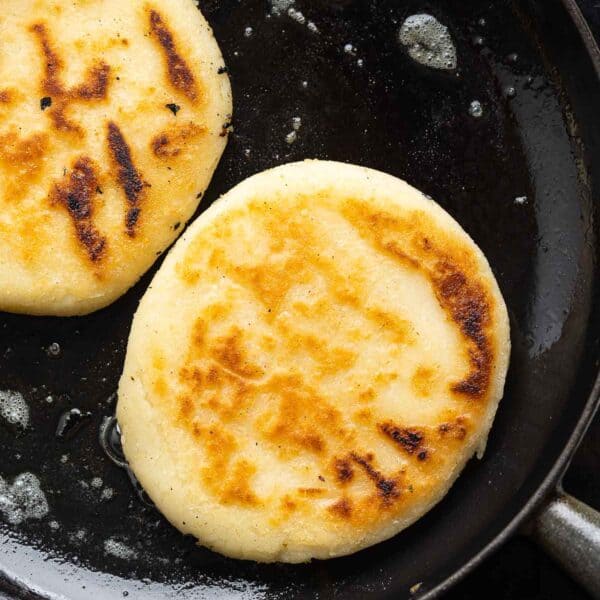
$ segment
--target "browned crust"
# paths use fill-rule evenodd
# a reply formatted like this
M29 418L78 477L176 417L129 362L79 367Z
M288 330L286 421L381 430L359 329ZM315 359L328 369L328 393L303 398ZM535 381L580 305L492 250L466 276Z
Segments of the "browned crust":
M42 23L36 23L29 28L36 36L41 47L45 68L45 74L41 83L41 92L52 98L52 107L46 111L58 131L74 133L83 137L84 133L79 125L68 118L66 113L71 103L78 101L106 100L109 83L110 67L101 60L89 69L81 85L66 90L61 80L61 74L64 68L64 62L52 45L47 27Z
M449 312L454 320L459 326L464 336L472 342L469 352L472 371L466 379L453 385L453 391L477 398L483 397L489 386L493 356L490 343L486 334L485 327L489 319L489 307L486 296L480 286L473 282L468 281L466 277L458 268L444 259L437 264L438 275L434 278L440 302Z
M242 332L239 328L235 327L226 335L221 337L215 342L215 346L211 353L214 359L231 372L249 379L258 378L264 376L264 370L259 366L252 363L245 355L242 343L243 339Z
M17 200L24 196L31 185L38 180L42 171L43 162L49 146L49 139L46 133L36 133L26 138L21 138L14 130L4 134L0 134L0 162L4 165L9 176L5 179L6 191L6 198L10 200Z
M117 171L117 179L124 192L129 205L125 222L127 235L131 237L135 236L136 225L138 224L141 211L140 204L142 197L144 188L148 185L143 179L140 173L134 165L130 148L125 139L120 129L113 121L108 123L108 144L113 162Z
M443 231L435 231L436 227L421 211L414 211L410 218L399 218L385 212L374 212L358 201L348 201L345 216L361 235L380 251L410 268L418 271L430 280L439 303L458 327L463 337L467 342L471 371L466 378L451 385L451 390L458 394L476 399L484 398L489 388L494 357L488 328L492 311L489 296L476 276L476 268L451 238ZM422 231L434 230L437 238L445 241L444 248L432 243L431 237L423 237Z
M205 128L191 122L182 126L175 126L161 132L152 138L150 145L153 153L157 158L166 159L173 158L179 156L185 149L186 144L192 139L197 138L205 132Z
M178 51L172 34L162 17L155 9L150 9L150 24L151 32L158 41L163 52L166 62L168 78L173 87L182 93L190 100L195 101L198 95L196 81L189 67Z
M424 433L414 428L402 428L389 421L384 423L380 423L378 427L381 432L389 438L397 445L409 454L413 454L422 450L424 439Z
M336 458L334 461L334 468L336 475L338 481L343 484L347 482L352 480L354 476L354 472L351 465L349 460L345 459Z
M452 438L460 441L464 440L467 434L467 428L465 419L460 416L456 418L454 422L449 422L443 423L438 426L438 433L440 438Z
M62 181L56 184L50 195L51 202L62 205L68 212L75 228L77 238L91 261L96 262L100 261L105 254L107 242L105 237L101 235L94 225L93 220L93 200L98 188L98 182L93 162L89 157L83 156L76 160L70 174L66 174Z
M352 505L351 501L347 498L343 498L328 507L328 510L335 516L342 519L347 520L351 518L352 514Z
M375 485L378 494L384 505L389 505L400 497L399 480L394 478L386 478L372 466L372 458L370 455L362 456L352 451L349 456L354 462L362 468L368 477Z

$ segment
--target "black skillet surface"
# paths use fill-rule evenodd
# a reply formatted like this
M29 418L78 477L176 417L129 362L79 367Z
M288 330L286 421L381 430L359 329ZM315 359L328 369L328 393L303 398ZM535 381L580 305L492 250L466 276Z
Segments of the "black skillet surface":
M598 172L598 119L585 106L598 106L598 84L585 84L591 70L574 28L558 1L524 3L467 1L297 1L295 7L316 24L319 34L286 15L266 17L268 6L262 0L207 0L202 7L224 52L234 88L235 131L202 207L251 173L306 156L361 163L402 177L439 201L463 225L488 256L509 306L512 324L513 353L507 388L483 461L473 461L443 502L418 523L388 542L351 557L299 566L262 565L230 560L193 546L139 499L125 471L110 463L97 442L101 420L112 413L131 317L151 275L110 308L81 319L43 319L0 314L0 389L21 390L31 408L32 426L22 434L2 426L0 433L0 473L9 480L25 470L38 474L52 510L47 518L14 528L2 526L0 567L7 575L7 587L14 595L78 598L167 597L222 598L360 597L368 591L375 596L407 597L411 586L421 581L420 595L445 580L504 530L539 487L562 452L584 410L598 363L598 281L590 186ZM432 71L413 63L396 41L402 19L417 12L429 12L449 27L458 49L458 72ZM63 438L54 435L61 415L73 407L92 413ZM294 116L303 119L295 144L285 143ZM471 117L468 105L477 98L483 106L483 117ZM46 352L52 342L61 346L56 358ZM14 582L30 587L29 594L15 590Z

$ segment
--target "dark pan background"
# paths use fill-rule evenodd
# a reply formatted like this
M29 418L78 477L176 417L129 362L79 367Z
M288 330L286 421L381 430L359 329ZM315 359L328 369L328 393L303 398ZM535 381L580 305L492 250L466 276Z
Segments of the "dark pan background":
M245 177L270 166L306 157L333 158L376 167L401 176L435 198L462 223L488 256L508 302L513 328L513 358L507 391L484 461L472 463L444 502L419 523L391 541L350 558L302 567L263 567L227 560L195 546L168 526L156 511L139 500L125 472L108 461L97 444L100 421L114 412L114 397L131 317L151 275L112 307L82 319L38 319L0 314L0 389L21 389L31 405L33 428L23 434L0 427L0 472L9 478L27 469L39 475L53 511L47 519L2 532L0 566L22 576L39 590L62 589L72 598L85 598L100 585L107 585L102 597L140 596L165 597L154 582L173 582L171 596L187 597L193 585L225 590L219 597L258 595L269 589L273 597L347 597L399 588L405 596L411 584L424 580L423 590L443 579L479 549L481 536L487 539L517 513L559 455L582 410L591 382L598 339L585 333L591 276L591 209L579 136L562 88L562 77L576 77L578 55L570 57L575 73L552 69L553 52L568 55L569 24L558 22L552 48L539 48L533 21L561 14L558 1L550 0L544 14L519 9L528 2L345 0L297 0L297 7L322 30L318 37L287 18L266 20L264 0L204 0L204 12L213 25L231 73L236 105L235 132L202 207ZM459 75L427 70L412 63L395 42L397 28L405 16L422 11L434 14L450 27L459 49ZM509 585L511 572L524 573L525 557L533 556L527 541L511 541L515 560L500 569L473 581L493 586ZM74 407L92 413L68 439L53 436L61 414ZM136 557L118 558L103 551L106 539L121 541ZM296 114L304 120L296 144L288 146L284 139ZM94 476L116 492L112 500L104 502L90 482ZM527 568L527 591L507 587L509 597L535 597L535 585ZM482 119L470 117L467 106L476 98L485 106ZM45 351L53 341L62 345L61 357L50 358ZM347 42L357 47L356 56L342 51ZM101 578L101 570L131 581ZM515 205L516 196L528 196L527 204ZM252 37L243 37L247 26L254 28Z
M535 544L524 536L520 535L510 540L454 588L447 596L448 600L480 600L485 597L494 599L511 600L518 598L533 600L591 600L589 594L579 586ZM594 419L565 476L564 483L565 490L600 511L600 412ZM578 4L588 23L597 42L600 43L600 0L578 0Z

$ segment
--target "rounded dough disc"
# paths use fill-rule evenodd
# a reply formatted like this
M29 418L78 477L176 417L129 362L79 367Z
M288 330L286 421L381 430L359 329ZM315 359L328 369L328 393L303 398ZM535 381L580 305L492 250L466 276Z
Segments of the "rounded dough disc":
M192 216L226 145L226 125L231 117L231 91L227 75L219 72L224 62L210 28L191 0L5 0L0 3L0 296L0 310L43 315L81 315L108 305L131 287L181 231L184 223Z
M334 162L308 161L286 165L251 177L225 195L190 226L156 275L135 316L119 391L118 414L126 456L137 477L160 510L180 531L195 535L202 544L229 556L260 561L300 561L348 554L392 536L416 520L443 497L467 461L476 451L482 451L504 386L510 347L507 311L488 262L471 239L441 207L404 182L374 170Z

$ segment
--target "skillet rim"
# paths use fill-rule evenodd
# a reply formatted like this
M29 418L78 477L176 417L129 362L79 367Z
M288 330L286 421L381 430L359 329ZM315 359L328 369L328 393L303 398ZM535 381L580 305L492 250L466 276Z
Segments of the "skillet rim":
M420 600L433 600L442 596L495 552L511 537L532 518L534 514L561 486L562 478L596 413L600 408L600 368L583 410L563 450L537 489L505 527L485 546L464 563L461 567L426 593L418 596ZM577 30L600 83L600 40L597 41L577 3L577 0L560 0Z
M486 545L469 559L458 569L437 585L423 594L418 595L419 600L433 600L441 597L494 553L521 528L561 485L562 478L568 467L570 462L600 406L600 369L598 369L594 383L581 414L565 446L537 489L529 498L504 528ZM597 77L600 83L600 40L597 41L579 7L576 0L559 0L561 4L568 14L579 34L584 47L591 61ZM3 573L0 573L0 600L10 600L12 592L10 586L15 583ZM397 598L399 589L385 591L382 597ZM32 590L25 589L17 591L16 599L21 592L27 595L33 593L31 599L39 597Z

